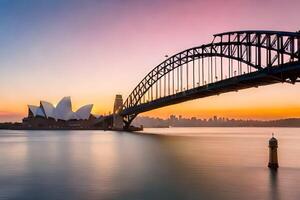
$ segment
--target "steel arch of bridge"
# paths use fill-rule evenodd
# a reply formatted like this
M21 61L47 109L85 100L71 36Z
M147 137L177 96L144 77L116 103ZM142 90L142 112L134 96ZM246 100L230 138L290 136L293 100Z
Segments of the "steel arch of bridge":
M214 40L210 43L188 49L174 55L165 60L148 73L130 94L124 103L120 113L124 118L125 126L129 126L132 121L139 113L159 107L164 105L163 101L168 101L168 97L175 98L177 94L181 94L185 95L196 88L207 86L234 78L238 78L253 74L253 76L261 72L266 72L288 64L299 64L300 60L300 32L260 31L238 31L236 32L227 32L214 35ZM274 75L274 79L281 82L289 81L293 83L298 79L298 74L289 73L287 77L281 72L281 77ZM152 106L147 106L155 103L158 105Z

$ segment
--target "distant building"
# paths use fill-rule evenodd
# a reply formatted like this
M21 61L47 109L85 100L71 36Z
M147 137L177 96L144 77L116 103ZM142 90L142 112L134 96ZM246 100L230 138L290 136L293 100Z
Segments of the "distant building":
M218 117L216 116L214 116L213 119L213 121L218 121Z
M87 128L93 126L93 122L97 118L90 113L94 105L92 104L85 105L81 107L75 112L72 111L72 103L70 97L65 97L60 100L56 107L52 104L48 102L44 101L40 101L40 106L28 105L28 116L23 119L23 125L29 128Z

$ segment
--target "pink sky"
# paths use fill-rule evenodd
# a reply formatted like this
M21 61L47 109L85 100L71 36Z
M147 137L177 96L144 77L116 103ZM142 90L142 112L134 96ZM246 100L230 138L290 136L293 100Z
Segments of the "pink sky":
M0 121L21 120L27 113L26 104L39 104L39 100L46 100L55 103L64 96L71 96L76 109L83 104L94 103L93 112L99 114L107 113L112 110L114 95L120 92L125 99L129 93L148 72L163 60L165 54L171 55L187 48L211 42L213 34L227 31L249 29L263 29L295 31L300 29L299 22L300 1L260 1L255 1L106 1L97 2L89 1L45 1L38 3L31 1L24 3L0 3L0 24L4 24L0 36L0 43L3 48L0 52ZM300 117L299 91L300 85L280 85L275 85L226 94L220 96L197 100L150 112L145 115L166 117L171 114L180 114L190 116L209 117L213 115L228 117L269 119L285 117ZM233 104L229 102L238 102Z

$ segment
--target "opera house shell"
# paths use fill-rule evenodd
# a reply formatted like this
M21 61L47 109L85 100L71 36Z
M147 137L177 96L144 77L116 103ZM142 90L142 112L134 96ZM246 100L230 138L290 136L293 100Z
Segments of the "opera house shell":
M69 97L64 97L64 98L60 100L56 107L52 104L48 102L44 101L40 101L40 106L28 105L28 118L32 118L41 117L47 119L53 119L56 121L61 120L65 121L74 120L87 120L90 118L93 105L91 104L85 105L81 107L76 111L74 112L72 111L72 107L71 98Z

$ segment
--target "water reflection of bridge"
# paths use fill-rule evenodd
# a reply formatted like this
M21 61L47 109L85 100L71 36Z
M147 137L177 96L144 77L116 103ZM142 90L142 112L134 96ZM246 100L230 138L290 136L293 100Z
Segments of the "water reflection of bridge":
M214 35L213 42L188 49L167 58L146 75L130 94L124 103L115 110L115 115L120 116L125 128L129 127L133 119L140 113L162 107L194 99L201 98L237 90L282 82L295 83L300 76L300 32L262 31L238 31L236 32L228 32ZM112 119L113 115L106 117Z

